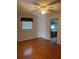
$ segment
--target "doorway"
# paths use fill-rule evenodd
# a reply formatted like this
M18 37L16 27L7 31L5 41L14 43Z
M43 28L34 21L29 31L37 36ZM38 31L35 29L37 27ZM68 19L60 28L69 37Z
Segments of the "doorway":
M50 20L50 38L52 42L57 43L57 39L58 27L58 18L54 18Z

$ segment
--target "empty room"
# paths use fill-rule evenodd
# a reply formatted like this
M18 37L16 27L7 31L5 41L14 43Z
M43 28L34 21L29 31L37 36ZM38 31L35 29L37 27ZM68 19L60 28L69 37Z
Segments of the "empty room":
M59 0L17 0L17 59L61 59L61 1Z

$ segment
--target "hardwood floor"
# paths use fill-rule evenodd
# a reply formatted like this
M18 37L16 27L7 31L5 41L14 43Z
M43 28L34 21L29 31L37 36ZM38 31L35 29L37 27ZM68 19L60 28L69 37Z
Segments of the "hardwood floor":
M58 44L56 44L48 40L41 38L37 38L29 40L20 42L17 43L17 59L61 59L61 46Z

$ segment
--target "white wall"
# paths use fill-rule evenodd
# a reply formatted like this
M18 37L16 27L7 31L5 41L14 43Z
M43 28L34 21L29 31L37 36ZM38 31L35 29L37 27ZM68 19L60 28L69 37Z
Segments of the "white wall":
M47 20L45 15L41 15L41 13L38 17L38 37L39 37L47 38L46 34L47 36L46 25L46 20Z
M31 30L22 30L21 28L17 30L17 41L29 40L30 39L37 38L37 34L38 30L37 25L38 27L37 21L38 21L35 16L31 15L27 14L29 15L18 15L18 16L17 20L18 18L17 25L18 26L22 27L22 22L20 21L21 17L24 17L33 18L33 26Z
M48 35L49 32L47 26L48 21L46 20L48 20L46 16L47 15L42 15L40 14L35 17L31 15L22 16L24 15L20 16L22 15L18 16L17 20L18 18L18 26L22 26L21 21L20 22L21 17L30 17L34 19L33 22L33 29L31 30L20 30L22 29L18 30L18 41L21 41L35 38L40 37L44 38L49 39L49 33Z
M50 18L51 20L50 16L40 14L39 13L36 17L32 15L28 15L24 16L23 15L18 17L19 20L21 17L30 17L34 19L33 24L33 29L31 30L18 30L18 41L21 41L35 38L40 37L45 38L49 40L50 40ZM60 19L59 21L59 25L58 28L59 26L58 30L58 34L57 43L60 44L61 42L61 37L60 39L61 35L60 32L61 34L60 30L61 32L60 27L61 29L60 25L61 27L60 23ZM23 26L20 24L19 24L19 25ZM19 21L18 20L18 22L19 22Z

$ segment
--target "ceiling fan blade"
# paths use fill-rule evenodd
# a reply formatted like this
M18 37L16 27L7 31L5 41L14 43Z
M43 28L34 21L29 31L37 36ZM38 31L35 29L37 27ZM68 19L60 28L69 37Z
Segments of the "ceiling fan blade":
M50 9L47 11L54 12L56 11Z
M56 0L56 1L46 4L49 5L50 5L61 2L61 0Z

